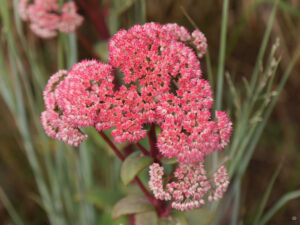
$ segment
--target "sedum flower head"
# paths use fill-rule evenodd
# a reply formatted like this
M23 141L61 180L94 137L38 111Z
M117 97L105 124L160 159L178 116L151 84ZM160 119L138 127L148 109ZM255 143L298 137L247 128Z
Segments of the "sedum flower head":
M112 128L111 134L116 142L137 142L146 136L146 128L148 124L157 124L161 129L157 143L160 153L167 158L177 157L180 163L194 163L203 162L205 156L217 150L221 150L227 145L231 133L232 125L226 113L219 111L215 112L215 119L212 119L211 108L213 104L213 95L209 82L203 79L199 58L205 54L207 44L205 36L197 30L191 34L183 27L176 24L161 25L156 23L147 23L143 25L136 25L128 30L122 30L116 33L109 41L109 61L107 65L94 60L86 60L74 65L65 78L57 85L53 94L58 106L67 122L73 126L79 128L93 126L99 131ZM117 71L123 75L123 84L117 90L113 84L112 70ZM68 10L72 11L75 6L71 4Z

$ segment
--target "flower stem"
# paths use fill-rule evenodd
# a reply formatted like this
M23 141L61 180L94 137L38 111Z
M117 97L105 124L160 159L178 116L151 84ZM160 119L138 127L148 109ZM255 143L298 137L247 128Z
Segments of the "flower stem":
M168 206L164 208L164 211L163 209L159 216L162 217L168 217L172 209L172 202L170 202Z
M105 17L103 13L98 4L97 5L95 1L92 2L92 7L90 7L86 0L77 0L77 2L80 6L86 13L89 18L92 22L96 29L101 39L106 40L110 37L109 31L107 26L105 22Z
M78 39L82 45L93 58L99 58L98 54L93 50L93 47L87 39L82 35L80 34L82 33L77 32L76 34Z
M156 209L159 204L159 201L152 196L145 187L138 177L135 177L135 181L143 192L147 198L150 203L151 203ZM121 161L124 162L125 158L122 154L118 149L116 146L108 137L104 132L99 132L99 133L102 137L104 139L114 152Z
M135 216L136 215L132 214L130 215L129 216L129 224L131 225L135 225Z
M150 146L150 155L155 159L156 159L159 152L158 150L157 143L157 139L155 129L155 124L152 124L150 129L148 133L149 142Z
M156 209L159 204L159 201L152 196L145 187L138 177L137 177L134 179L135 181L143 192L147 198L150 203L151 203Z
M99 132L99 133L102 137L107 143L111 148L117 156L122 162L126 159L125 158L122 154L118 149L114 143L110 140L104 132Z

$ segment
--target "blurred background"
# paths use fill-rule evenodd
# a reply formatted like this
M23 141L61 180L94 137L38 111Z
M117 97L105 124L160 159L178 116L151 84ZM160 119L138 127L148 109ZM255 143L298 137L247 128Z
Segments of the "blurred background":
M239 218L243 218L245 225L248 219L252 217L261 199L259 194L264 192L272 176L281 163L281 169L273 187L266 208L267 209L285 193L300 188L300 97L299 93L300 81L300 59L298 59L274 110L263 132L242 182L242 192L239 214ZM0 96L0 175L1 195L5 194L22 217L33 225L49 224L47 216L38 197L39 193L31 167L28 161L18 126L4 99ZM259 49L272 9L274 0L231 0L228 13L228 27L226 51L225 71L229 72L237 87L243 86L243 77L250 79ZM177 23L186 27L191 31L195 29L185 15L184 10L191 17L200 29L207 37L214 80L216 80L223 1L219 0L206 1L202 0L147 0L145 3L146 21L153 21L161 23ZM271 31L270 42L267 51L271 50L271 46L279 37L280 45L277 56L281 58L277 73L281 75L286 69L300 43L300 0L279 0L278 11ZM85 58L105 58L105 37L100 37L91 24L84 11L80 9L80 13L85 17L84 24L80 27L77 35L78 41L78 60ZM35 47L34 51L42 53L44 58L36 60L46 62L44 68L45 80L61 66L56 60L56 47L61 39L42 40L33 35L24 23L22 28L27 41ZM92 163L93 182L97 187L112 188L108 183L112 182L105 171L112 169L116 175L111 175L117 181L119 165L115 160L110 151L101 152L92 155L99 154L99 161ZM287 202L268 223L274 225L300 225L300 198ZM127 1L126 7L119 12L117 27L127 28L137 22L131 18L131 13L137 10L134 1ZM107 17L113 12L114 2L108 0L98 4L102 7L109 5L106 14L106 21L112 34L118 29L112 25L115 22ZM4 225L13 224L4 204L0 200L0 223ZM12 18L15 1L7 1ZM26 57L19 42L15 47L20 49L19 58ZM100 141L96 138L86 145L97 146ZM1 42L5 44L6 38L2 27ZM110 211L97 206L95 211L106 212ZM104 218L100 219L100 224L110 224ZM25 60L24 68L30 67L30 63ZM225 218L220 224L230 224ZM25 108L29 107L29 102L24 100ZM203 70L207 71L206 64L202 63ZM76 157L82 153L76 152L72 154ZM225 84L224 92L225 96L228 89ZM10 57L3 50L4 57ZM34 91L33 95L41 95ZM47 167L41 162L42 168ZM44 143L37 143L38 147ZM94 198L91 202L98 202ZM2 19L0 26L4 24Z

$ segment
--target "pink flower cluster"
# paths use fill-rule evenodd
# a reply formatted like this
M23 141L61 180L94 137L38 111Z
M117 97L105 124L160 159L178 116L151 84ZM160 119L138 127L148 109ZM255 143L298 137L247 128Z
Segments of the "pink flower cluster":
M183 211L198 208L203 205L204 205L206 200L211 201L220 199L228 188L229 180L225 166L220 167L217 172L213 175L214 179L213 183L208 177L205 169L203 163L188 164L184 164L180 163L178 168L175 171L173 175L174 176L173 181L165 185L163 183L164 168L159 165L160 164L154 163L150 166L150 173L149 188L153 191L155 198L162 200L172 200L171 207Z
M202 73L199 61L196 54L204 54L206 49L206 41L204 35L199 31L195 31L191 34L183 27L176 24L161 25L156 23L148 23L142 26L137 24L127 31L121 29L109 42L109 64L105 65L94 60L81 62L74 66L63 81L56 87L57 103L70 124L76 127L94 126L99 131L112 128L112 135L117 143L127 141L136 142L146 136L145 125L155 123L160 126L162 131L158 136L158 146L162 155L169 158L178 157L179 162L188 163L201 162L207 154L223 149L228 142L231 131L231 123L225 112L215 112L216 121L212 121L210 112L213 102L212 93L209 83L201 77ZM124 84L118 90L114 90L113 84L112 69L118 69L123 75Z
M21 18L25 21L29 21L31 30L37 35L42 38L51 38L56 36L58 31L65 33L71 33L75 31L77 27L81 25L84 19L77 13L77 8L74 1L65 2L61 8L57 0L34 0L30 5L30 0L19 0L19 13Z
M158 146L162 154L168 158L178 157L179 161L192 163L202 161L204 156L218 149L222 149L228 141L231 131L231 123L226 114L221 112L216 112L217 121L210 121L211 115L210 110L213 103L212 93L209 83L201 78L201 70L199 61L196 55L202 56L206 50L206 39L200 31L195 31L191 34L183 27L173 24L161 25L154 23L149 23L142 26L136 25L127 31L123 30L119 31L109 42L109 63L123 73L125 85L116 94L117 98L125 103L113 107L110 120L116 122L115 129L112 134L117 142L130 141L138 141L147 134L143 129L144 125L154 122L160 126L162 130L158 137ZM134 96L131 101L128 96Z
M50 78L44 92L44 100L46 107L46 111L43 112L41 118L42 124L47 134L51 137L65 142L74 146L78 146L83 140L87 139L87 135L83 134L80 129L81 128L89 126L93 126L99 113L104 110L110 107L110 101L106 99L110 96L112 96L113 92L112 76L108 75L111 73L111 66L98 62L95 60L85 60L76 64L75 64L69 72L64 70L59 71Z
M41 119L42 124L47 134L51 137L65 142L69 144L74 146L78 146L83 140L87 139L87 135L82 133L79 128L70 123L68 118L64 114L62 108L58 103L59 96L57 96L57 91L56 87L68 76L68 72L64 70L61 70L56 73L50 78L46 87L44 91L44 100L46 107L46 111L42 112Z

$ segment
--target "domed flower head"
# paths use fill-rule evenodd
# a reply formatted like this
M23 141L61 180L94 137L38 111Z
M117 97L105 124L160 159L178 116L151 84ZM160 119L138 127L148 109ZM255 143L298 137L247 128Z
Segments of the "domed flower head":
M144 137L146 133L143 128L146 124L153 123L160 124L163 119L157 110L162 103L166 95L172 95L176 96L179 88L187 85L193 79L201 77L201 73L200 64L194 50L185 44L186 41L191 40L191 35L186 29L175 24L162 25L154 23L148 23L142 26L140 25L135 25L127 31L122 30L115 34L109 43L109 63L115 68L119 69L124 76L124 84L120 90L115 93L118 103L112 107L114 115L118 115L119 123L116 121L115 125L116 129L112 133L116 141L121 142L128 140L131 141L137 141ZM127 96L135 96L134 102L129 106Z
M202 73L197 55L201 57L205 54L207 45L205 36L197 29L191 34L183 27L173 24L160 25L155 23L148 23L142 26L137 24L127 31L123 30L119 32L109 41L109 63L114 67L119 69L124 75L125 84L122 88L122 93L131 92L135 97L135 104L128 104L127 99L128 94L119 94L119 104L113 109L120 112L119 125L113 133L117 141L133 140L137 141L145 135L143 128L147 123L155 123L159 125L162 131L158 138L158 146L162 154L168 158L177 157L180 162L191 163L203 161L205 156L216 150L226 147L231 131L231 123L226 114L222 112L216 112L216 121L212 121L210 112L213 102L212 92L209 83L201 78ZM142 135L133 138L130 134L129 128ZM130 122L135 125L130 127Z

